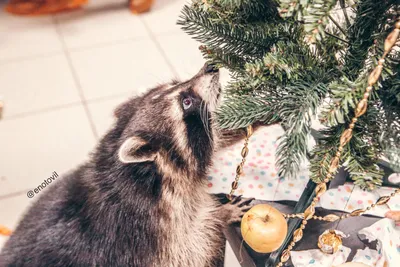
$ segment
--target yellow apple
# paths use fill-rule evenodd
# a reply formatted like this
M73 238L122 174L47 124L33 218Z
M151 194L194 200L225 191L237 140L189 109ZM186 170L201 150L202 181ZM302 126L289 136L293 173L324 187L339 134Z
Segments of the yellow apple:
M282 244L287 234L287 223L281 212L267 204L257 204L244 214L241 223L241 232L244 240L254 251L261 253L269 253L278 249Z

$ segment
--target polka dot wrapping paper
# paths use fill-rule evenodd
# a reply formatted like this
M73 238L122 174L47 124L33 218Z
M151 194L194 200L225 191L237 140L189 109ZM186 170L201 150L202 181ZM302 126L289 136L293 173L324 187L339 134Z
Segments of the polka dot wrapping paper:
M244 168L244 172L240 178L239 186L235 194L262 200L272 201L287 200L298 201L309 180L308 164L306 161L302 164L299 172L295 178L278 177L278 171L275 165L275 155L278 144L278 138L284 134L283 129L278 125L273 125L268 127L263 127L255 132L249 141L249 153ZM326 209L345 211L350 212L357 209L362 209L375 202L382 196L389 195L395 189L383 187L372 192L365 192L351 183L347 183L334 189L330 189L322 196L318 205ZM236 166L241 162L241 152L244 142L240 142L235 145L219 152L214 159L213 166L210 171L208 178L208 186L211 193L229 193L235 176ZM383 217L388 210L400 210L400 195L396 195L386 205L378 206L366 213Z
M278 143L278 139L284 132L282 128L278 125L273 125L268 127L264 127L256 131L250 139L249 144L249 153L244 168L244 172L241 177L239 182L239 186L235 193L247 197L254 197L258 199L273 201L282 200L292 200L297 201L300 197L309 179L309 177L306 163L302 165L301 169L296 178L288 179L284 177L278 177L278 171L275 165L275 154ZM208 185L211 193L229 193L233 181L235 176L236 166L241 162L241 152L244 142L239 143L218 153L215 158L210 172L208 178Z
M375 258L371 255L365 254L363 258L365 262L370 262L372 267L398 267L400 262L400 227L395 226L395 222L387 218L380 220L369 227L363 229L359 232L359 236L361 239L365 239L370 242L377 240L377 244L376 248L378 253ZM361 259L363 256L361 253Z

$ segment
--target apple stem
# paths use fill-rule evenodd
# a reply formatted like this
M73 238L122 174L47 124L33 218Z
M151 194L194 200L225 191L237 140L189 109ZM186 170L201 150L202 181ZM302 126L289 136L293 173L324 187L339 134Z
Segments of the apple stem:
M269 216L267 214L264 219L264 222L267 222L269 218Z

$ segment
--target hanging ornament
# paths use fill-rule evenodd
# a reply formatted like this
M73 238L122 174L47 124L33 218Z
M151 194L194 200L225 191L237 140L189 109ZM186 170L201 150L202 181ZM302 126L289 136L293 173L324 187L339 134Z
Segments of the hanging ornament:
M333 254L337 252L342 246L342 238L345 238L346 236L343 232L336 230L326 230L324 233L319 236L318 242L318 246L322 252L329 254Z
M278 249L282 244L286 237L288 229L286 221L281 212L267 204L257 204L244 214L241 223L241 232L244 240L254 251L261 253L269 253Z

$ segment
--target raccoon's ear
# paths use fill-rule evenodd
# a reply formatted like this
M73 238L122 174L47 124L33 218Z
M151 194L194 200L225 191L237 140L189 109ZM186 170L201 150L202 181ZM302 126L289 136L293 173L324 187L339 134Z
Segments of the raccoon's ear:
M154 161L157 154L157 150L153 147L146 141L141 138L136 136L132 136L125 141L122 145L119 150L118 156L120 161L124 163L138 163L150 161Z

